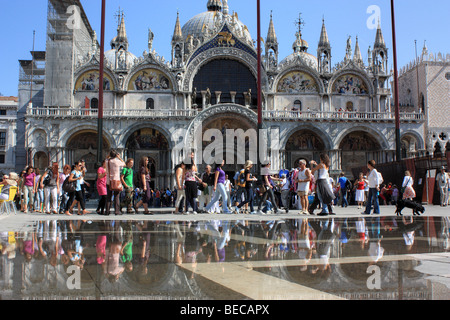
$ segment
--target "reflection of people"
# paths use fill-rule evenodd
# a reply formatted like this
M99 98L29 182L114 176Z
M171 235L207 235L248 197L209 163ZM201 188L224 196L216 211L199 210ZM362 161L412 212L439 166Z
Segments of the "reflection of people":
M105 275L110 282L114 282L117 281L124 270L124 268L120 263L120 256L122 249L122 234L120 228L120 223L117 221L110 221L108 226L109 230L106 249L105 256L105 260L102 265L102 268Z

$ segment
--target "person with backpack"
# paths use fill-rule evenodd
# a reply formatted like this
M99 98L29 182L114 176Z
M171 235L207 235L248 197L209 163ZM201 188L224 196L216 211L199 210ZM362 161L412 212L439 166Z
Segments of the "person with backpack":
M349 179L345 177L345 173L341 171L339 180L338 181L340 188L341 207L348 207L347 195L348 189L352 189L351 188L351 183ZM349 182L350 184L350 188L348 186Z
M73 191L69 192L69 199L67 203L65 214L70 216L72 212L71 211L71 207L75 198L79 202L82 209L82 212L78 215L85 215L89 213L86 209L85 204L84 198L82 192L80 181L82 178L82 164L79 160L78 162L76 162L70 175L66 180L70 183L75 183L75 187Z
M263 194L260 200L258 207L258 213L262 213L261 209L263 205L265 205L267 197L269 197L271 202L274 209L275 214L279 213L279 209L276 202L275 197L273 190L272 180L279 181L283 179L271 177L269 169L271 164L270 160L269 162L265 164L261 170L261 174L263 178L263 184L262 188L264 189Z
M53 165L47 169L45 173L41 176L40 181L40 188L44 189L45 206L47 214L58 214L58 205L59 183L59 174L58 163L53 163ZM51 212L49 211L51 207Z
M250 206L251 213L255 213L253 204L254 198L254 194L253 185L257 180L257 178L252 176L251 170L253 166L253 162L251 160L247 160L245 166L244 166L245 188L245 200L240 202L238 206L236 208L234 213L239 214L242 207L248 203Z
M214 174L212 173L212 169L210 165L206 165L205 172L201 175L202 185L200 189L201 192L198 198L199 205L198 210L203 211L205 205L211 202L211 200L213 196Z
M244 166L242 165L241 169L236 172L234 178L235 185L236 189L235 196L235 206L237 207L242 200L244 194L244 198L245 196L245 183L246 181L244 172L245 172Z

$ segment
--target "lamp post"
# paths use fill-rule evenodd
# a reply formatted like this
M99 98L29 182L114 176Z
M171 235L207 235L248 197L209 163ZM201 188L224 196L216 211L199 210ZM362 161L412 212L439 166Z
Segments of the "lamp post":
M98 110L98 125L97 160L98 166L101 166L103 154L103 94L104 88L103 90L104 68L104 50L105 28L105 0L102 0L101 17L101 28L100 51L100 59L99 82L99 96L98 103L99 101Z
M261 148L260 143L260 132L262 129L262 99L261 76L261 28L260 5L260 0L257 0L257 59L257 109L258 113L257 136L257 172L259 176L260 170L260 152Z
M401 161L401 152L400 129L400 125L399 102L399 92L397 60L396 42L395 19L394 4L394 0L391 0L391 12L392 32L393 50L394 72L394 79L395 111L395 127L396 149L396 161Z

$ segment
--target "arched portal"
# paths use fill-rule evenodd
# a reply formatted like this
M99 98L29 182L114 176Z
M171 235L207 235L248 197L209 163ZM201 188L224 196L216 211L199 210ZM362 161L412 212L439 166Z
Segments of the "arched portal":
M43 172L49 165L49 161L48 156L46 153L41 151L42 152L37 152L34 156L33 160L33 165L35 168L39 168L39 170Z
M96 131L90 130L83 130L72 135L68 140L66 144L65 159L65 164L71 165L80 160L85 160L86 164L87 173L86 174L86 180L95 180L96 176L96 164L98 145L98 135ZM103 155L102 157L104 160L111 147L109 142L103 136Z
M163 133L154 128L145 127L134 131L128 138L125 145L126 149L127 158L133 158L136 172L139 168L139 162L142 157L149 157L149 162L148 167L149 167L151 178L150 184L153 189L156 188L163 189L161 188L171 187L170 175L167 173L171 169L171 165L168 140Z
M222 114L206 119L201 126L202 132L202 138L203 162L211 164L225 159L224 170L232 177L237 170L247 161L257 154L252 154L252 151L256 151L256 146L257 140L256 129L253 123L248 119L234 115ZM220 159L217 161L214 159Z
M368 161L373 159L378 163L380 162L379 155L382 150L380 143L369 133L362 131L355 131L346 135L342 140L339 147L342 153L341 158L341 167L343 172L350 178L352 174L352 168L364 167Z
M322 138L315 132L310 129L299 129L290 136L287 142L285 147L286 153L286 164L288 169L297 167L298 161L302 159L306 160L308 162L311 160L319 158L319 154L325 151L326 147L324 142Z

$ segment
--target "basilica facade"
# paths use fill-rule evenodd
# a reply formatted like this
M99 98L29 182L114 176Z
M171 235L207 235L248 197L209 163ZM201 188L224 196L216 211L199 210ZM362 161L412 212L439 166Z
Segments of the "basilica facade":
M120 151L124 158L133 157L136 164L142 155L150 158L154 187L173 187L173 168L186 155L175 147L200 124L202 133L209 129L241 129L245 131L257 128L257 92L258 58L256 44L247 27L230 9L226 0L205 0L205 10L182 24L178 15L175 20L174 31L171 43L172 51L170 59L164 60L153 47L154 33L148 29L148 49L139 56L130 52L125 20L123 16L119 20L116 37L110 41L110 49L101 55L96 34L92 29L81 5L77 0L82 20L77 28L67 28L67 9L74 1L49 0L48 32L42 105L31 104L26 107L27 126L25 148L26 158L35 163L57 162L61 165L83 159L88 163L88 179L94 179L97 147L98 89L103 85L104 93L104 123L103 142L104 154L112 147ZM316 160L321 152L328 153L332 161L331 173L335 175L343 171L351 175L351 168L363 166L370 159L375 159L378 163L392 161L395 157L395 121L389 86L391 72L388 68L389 52L380 26L375 33L373 46L368 47L369 61L363 61L358 39L348 39L345 59L332 63L332 48L324 20L317 45L312 48L303 37L301 28L292 30L292 54L280 58L275 23L271 15L262 55L262 111L263 127L269 132L276 132L278 151L267 153L274 169L293 168L299 159ZM402 137L403 141L414 141L413 147L408 144L408 156L426 154L426 121L423 111L418 108L401 113ZM99 62L104 56L105 66L103 84L99 83ZM203 141L190 145L197 155L208 145ZM239 167L237 163L228 163L225 169L231 173Z

